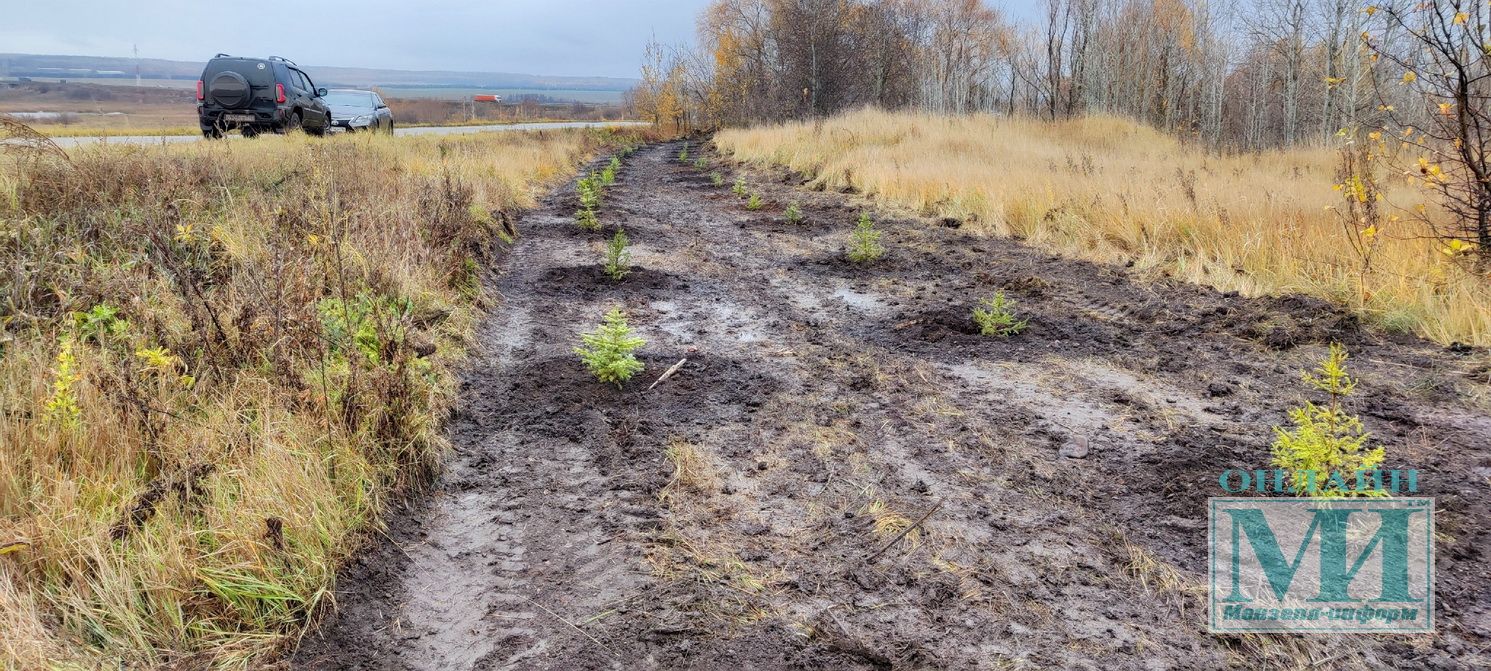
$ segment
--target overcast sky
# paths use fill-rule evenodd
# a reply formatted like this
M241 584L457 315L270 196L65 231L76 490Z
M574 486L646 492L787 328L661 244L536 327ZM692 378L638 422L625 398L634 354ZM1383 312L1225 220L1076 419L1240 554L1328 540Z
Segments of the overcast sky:
M136 44L142 57L202 61L219 52L250 55L282 55L307 65L510 72L543 75L636 77L646 40L654 33L665 42L678 43L692 38L697 13L709 0L331 0L208 2L197 0L4 0L4 20L0 22L0 52L108 56L128 56ZM317 7L347 11L302 13L302 8Z
M543 75L636 77L646 41L654 34L666 44L691 42L697 14L709 0L301 0L292 2L172 0L4 0L4 20L0 22L0 52L128 57L137 44L141 57L201 61L219 52L249 55L281 55L306 65L506 72ZM1027 15L1037 0L1014 0L1000 4L1016 16ZM302 14L303 8L318 6L326 10Z

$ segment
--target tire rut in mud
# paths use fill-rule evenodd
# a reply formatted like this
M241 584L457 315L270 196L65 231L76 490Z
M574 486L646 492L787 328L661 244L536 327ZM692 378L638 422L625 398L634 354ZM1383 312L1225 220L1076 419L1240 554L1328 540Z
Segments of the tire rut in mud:
M1418 341L1375 336L1332 307L1302 298L1248 299L1043 254L1017 242L972 236L932 222L884 220L889 256L868 268L843 261L843 243L859 212L841 195L804 191L793 174L754 172L749 183L772 205L757 213L673 157L678 143L646 147L627 162L601 213L603 233L576 231L572 188L560 189L519 224L523 237L489 283L502 298L486 325L449 434L456 449L436 492L392 516L389 537L351 567L339 587L340 613L300 649L294 663L310 668L438 669L1044 667L1162 668L1285 667L1323 658L1449 667L1486 642L1488 514L1475 480L1486 467L1491 420L1460 398L1484 369ZM1204 634L1195 589L1205 578L1205 501L1222 469L1263 467L1270 431L1300 397L1295 377L1333 339L1371 352L1356 363L1369 427L1421 470L1456 536L1440 575L1445 632L1425 650L1392 639L1288 640L1273 646ZM589 379L569 349L613 304L623 306L644 339L647 372L621 389ZM976 336L967 317L976 301L997 288L1018 299L1032 326L1004 341ZM638 270L617 284L597 274L601 245L618 224L632 237ZM808 221L787 225L779 210L798 200ZM679 375L647 392L656 375L687 356ZM1088 449L1080 459L1063 450L1079 439ZM714 158L709 169L744 170Z

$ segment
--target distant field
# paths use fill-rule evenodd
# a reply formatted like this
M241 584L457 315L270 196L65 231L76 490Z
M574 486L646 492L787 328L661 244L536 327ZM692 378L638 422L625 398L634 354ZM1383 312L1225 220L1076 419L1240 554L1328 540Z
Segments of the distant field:
M510 100L527 95L545 96L552 99L597 104L615 104L621 102L623 91L617 91L522 89L499 88L493 89L469 88L425 87L386 87L379 87L391 96L406 98L424 98L446 100L464 100L475 94L496 94Z
M620 103L624 92L619 90L604 91L567 89L542 89L421 86L378 86L380 90L388 92L390 96L408 98L424 98L448 100L466 99L475 94L495 94L511 100L526 95L544 96L558 100L600 104ZM102 78L96 77L50 78L31 77L33 82L56 83L61 82L121 87L134 87L136 81L132 78ZM146 87L193 90L197 80L175 79L153 79L145 78L140 80L140 86ZM327 82L331 86L363 87L358 85ZM313 77L317 74L311 69L310 73Z
M8 114L52 136L180 135L198 133L197 114L192 89L121 85L122 79L103 80L113 84L94 83L73 79L66 81L0 82L0 114ZM459 125L505 123L544 120L613 120L621 117L620 107L613 102L555 102L494 105L485 103L472 106L465 102L476 89L390 87L382 89L399 125ZM579 97L604 91L546 90L550 97ZM516 103L521 89L486 89ZM175 83L179 80L143 80ZM434 97L438 91L447 97Z

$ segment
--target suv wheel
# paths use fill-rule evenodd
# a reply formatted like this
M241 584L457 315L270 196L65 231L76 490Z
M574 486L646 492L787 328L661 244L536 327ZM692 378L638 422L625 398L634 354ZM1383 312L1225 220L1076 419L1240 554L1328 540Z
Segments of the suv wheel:
M302 115L298 112L293 112L284 125L281 132L287 134L302 130Z

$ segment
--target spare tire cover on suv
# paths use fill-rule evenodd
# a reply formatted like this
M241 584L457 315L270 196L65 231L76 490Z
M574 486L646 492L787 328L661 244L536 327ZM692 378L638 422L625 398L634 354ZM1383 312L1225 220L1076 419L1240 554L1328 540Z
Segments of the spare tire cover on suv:
M211 81L209 87L209 94L213 101L226 108L234 109L246 106L252 100L252 90L250 84L242 75L232 71L224 71L215 76Z

